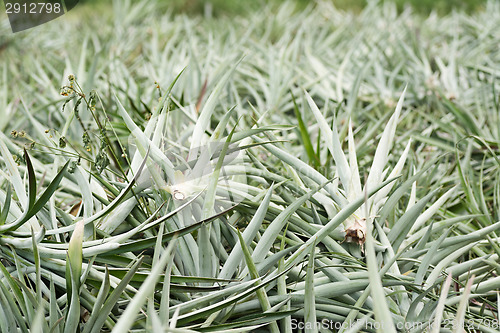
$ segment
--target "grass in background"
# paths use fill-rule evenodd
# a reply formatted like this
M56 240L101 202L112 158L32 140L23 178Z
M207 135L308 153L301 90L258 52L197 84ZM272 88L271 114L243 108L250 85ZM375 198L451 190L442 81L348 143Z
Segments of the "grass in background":
M280 0L262 1L264 0L250 1L226 0L189 0L185 1L177 0L170 0L162 2L162 8L177 14L204 15L210 15L214 16L227 15L231 16L238 15L246 15L246 13L264 8L269 5L278 6L284 1ZM412 8L417 12L424 14L428 14L435 11L443 15L449 13L453 10L462 10L470 13L476 11L484 9L487 0L385 0L383 1L396 3L399 11L401 11L408 7ZM365 0L331 0L331 3L337 8L341 10L350 10L358 13L366 6L369 1ZM296 5L296 10L304 10L307 6L311 4L311 0L292 0ZM93 6L103 4L103 1L91 0L85 0L81 3Z

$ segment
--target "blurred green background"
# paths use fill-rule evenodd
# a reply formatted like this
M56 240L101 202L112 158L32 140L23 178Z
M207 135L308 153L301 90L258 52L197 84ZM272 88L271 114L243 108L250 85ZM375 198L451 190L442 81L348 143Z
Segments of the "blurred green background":
M164 0L160 1L174 13L183 13L191 15L205 15L208 13L213 16L226 15L236 15L243 14L251 10L257 10L268 4L279 4L286 0ZM433 11L443 15L455 10L462 10L471 12L482 9L487 0L331 0L337 8L347 10L360 11L369 1L380 2L394 2L400 11L410 6L417 12L424 14L428 14ZM298 10L305 7L309 4L315 2L314 0L290 0L296 3ZM96 3L105 4L102 0L80 0L84 3L96 5Z
M232 14L243 13L250 8L256 9L264 3L278 3L283 2L283 0L260 1L250 0L171 0L176 11L200 14L204 12L207 3L212 5L214 15L224 14ZM409 5L417 11L426 14L434 10L441 14L445 14L453 10L459 10L472 11L480 9L485 3L485 0L384 0L395 2L400 10L402 10ZM338 8L357 11L362 9L370 0L331 0ZM292 0L297 3L298 7L305 7L314 0Z

